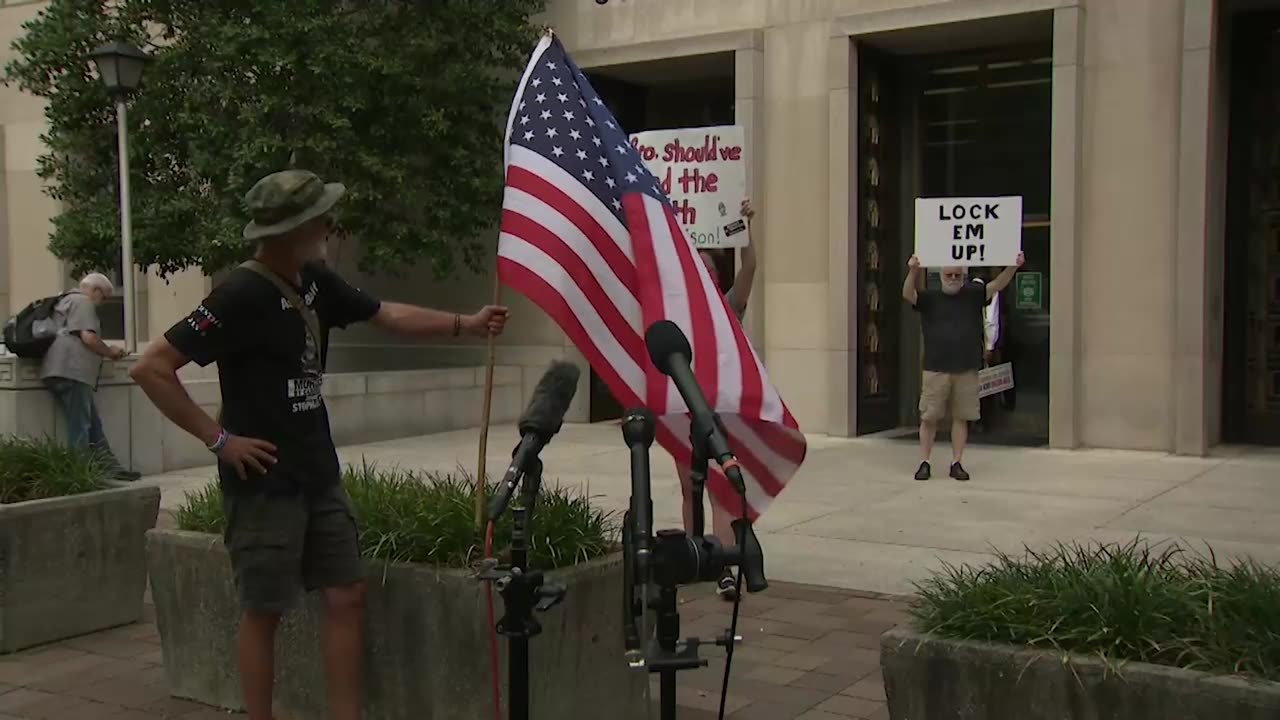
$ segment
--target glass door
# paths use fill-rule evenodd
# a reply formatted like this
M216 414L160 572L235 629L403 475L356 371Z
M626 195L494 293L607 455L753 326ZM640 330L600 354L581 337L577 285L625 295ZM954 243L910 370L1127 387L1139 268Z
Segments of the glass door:
M1051 80L1052 68L1051 46L1045 45L917 57L913 61L918 118L919 196L926 197L1019 195L1023 198L1023 247L1027 262L1012 284L993 301L994 316L990 318L994 343L990 364L1012 363L1015 388L983 400L982 419L971 436L971 441L1040 446L1048 442L1050 243ZM991 280L1002 268L971 268L971 276Z

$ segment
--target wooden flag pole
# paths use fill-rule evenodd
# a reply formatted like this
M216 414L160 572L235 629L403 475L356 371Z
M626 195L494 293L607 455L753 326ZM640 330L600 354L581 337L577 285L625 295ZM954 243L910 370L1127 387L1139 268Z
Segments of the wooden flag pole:
M486 468L487 445L491 414L491 404L494 384L496 336L490 333L487 340L487 357L477 467L477 480L475 508L475 527L482 531L485 518ZM501 286L495 271L491 305L499 305L501 297Z

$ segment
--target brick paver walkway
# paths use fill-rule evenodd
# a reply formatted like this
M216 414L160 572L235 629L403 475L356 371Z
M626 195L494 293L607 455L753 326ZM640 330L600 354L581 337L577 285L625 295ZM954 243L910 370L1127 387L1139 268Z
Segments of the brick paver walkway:
M726 713L735 720L887 720L878 656L878 635L904 620L903 602L853 592L773 582L768 592L745 598L738 630L744 641L735 652ZM0 657L0 720L226 720L244 717L169 697L166 689L158 633L152 621ZM677 681L681 720L708 720L716 717L725 656L722 648L704 647L702 656L710 661L707 668L680 672ZM730 605L713 596L709 587L682 588L682 636L710 637L727 627ZM653 698L656 703L658 688L654 677Z

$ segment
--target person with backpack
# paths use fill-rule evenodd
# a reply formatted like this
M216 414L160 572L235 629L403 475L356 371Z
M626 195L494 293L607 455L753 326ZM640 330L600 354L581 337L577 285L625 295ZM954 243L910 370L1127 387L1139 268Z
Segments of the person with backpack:
M101 453L110 466L114 479L132 481L139 479L141 474L124 469L109 446L95 402L95 394L99 382L103 359L120 360L128 353L122 348L112 346L103 341L97 308L114 294L114 286L107 277L99 273L91 273L84 277L77 288L60 296L53 307L47 331L56 330L41 360L40 378L54 396L65 417L67 444L77 448L90 447Z

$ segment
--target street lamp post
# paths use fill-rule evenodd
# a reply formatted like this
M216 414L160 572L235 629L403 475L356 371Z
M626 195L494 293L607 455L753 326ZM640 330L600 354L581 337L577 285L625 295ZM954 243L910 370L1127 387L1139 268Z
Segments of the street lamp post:
M117 123L120 221L122 250L121 264L124 287L124 323L126 351L133 355L137 348L136 325L136 293L134 279L127 115L127 99L139 87L144 67L151 58L141 50L125 41L114 41L100 46L89 54L99 76L110 93L115 104Z

